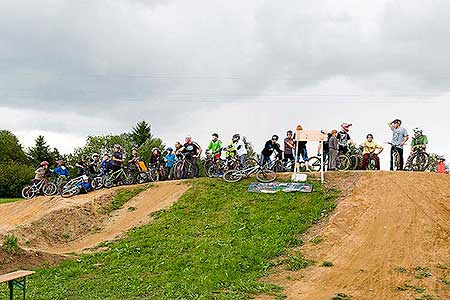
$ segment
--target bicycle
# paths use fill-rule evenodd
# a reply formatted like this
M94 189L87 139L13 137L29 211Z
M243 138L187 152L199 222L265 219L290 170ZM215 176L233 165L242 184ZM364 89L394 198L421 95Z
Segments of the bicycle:
M193 178L197 176L199 172L198 167L196 164L192 164L190 160L186 157L187 155L183 153L180 153L181 157L176 163L174 167L174 171L175 179L178 179Z
M164 164L161 162L156 162L155 164L149 165L148 170L146 173L148 177L148 180L153 181L160 181L166 179L166 170Z
M80 193L82 188L82 184L84 180L85 175L81 175L71 180L65 184L61 192L61 196L65 198L71 197Z
M425 147L417 147L407 160L405 167L405 170L418 171L424 171L428 168L430 159L429 158L429 154L425 152Z
M124 184L126 185L130 185L134 183L134 179L132 174L128 174L126 173L124 168L121 168L117 170L108 174L107 175L104 179L103 183L104 187L109 188L110 188L115 184L120 185Z
M248 177L253 174L255 174L257 180L261 182L266 183L273 182L277 177L277 173L258 164L257 165L248 167L243 169L230 170L224 173L223 178L226 182L237 182L243 179Z
M329 163L328 156L327 154L323 161L323 166L321 165L321 161L320 157L316 156L310 157L308 161L309 170L316 172L318 172L322 170L322 166L325 170ZM344 171L349 169L350 165L350 157L344 154L342 154L338 156L338 170Z
M40 194L42 194L46 196L50 196L55 195L57 191L57 187L54 183L50 182L45 178L43 178L39 180L33 181L31 185L28 185L23 188L21 192L22 197L26 199L30 199Z
M391 148L392 154L392 162L393 170L396 171L401 169L400 154L398 150L397 146L390 142L387 142L387 144L391 145L392 149Z

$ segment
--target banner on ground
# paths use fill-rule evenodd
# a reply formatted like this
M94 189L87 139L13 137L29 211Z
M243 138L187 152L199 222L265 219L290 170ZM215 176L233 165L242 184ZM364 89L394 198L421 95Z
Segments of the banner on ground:
M285 192L294 192L311 193L313 190L313 184L303 183L288 182L284 183L280 182L265 183L261 183L255 182L250 184L247 191L257 193L275 193L280 191Z

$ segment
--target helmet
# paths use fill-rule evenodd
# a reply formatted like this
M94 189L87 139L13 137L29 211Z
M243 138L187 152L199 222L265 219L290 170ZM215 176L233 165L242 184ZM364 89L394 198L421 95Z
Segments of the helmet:
M112 147L115 148L119 148L120 150L121 146L118 144L116 144Z
M97 153L93 153L91 157L93 160L94 158L95 157L99 157L99 154Z
M347 123L343 123L342 122L341 127L344 131L348 132L350 128L352 125L352 124Z
M413 129L413 132L417 135L421 135L423 132L423 130L417 127Z
M82 175L82 179L85 181L89 180L89 177L86 175Z
M240 139L240 135L238 134L234 134L232 138L233 141L238 141Z
M184 138L186 139L190 139L188 140L192 139L191 135L188 135Z
M46 161L43 161L39 164L42 166L47 166L50 164Z
M278 135L273 135L272 138L272 140L276 140L276 142L279 138Z
M156 147L153 147L151 151L152 152L156 151L154 150L158 151L160 150Z
M365 137L368 138L370 137L373 138L373 134L370 133Z
M440 156L438 157L439 161L445 161L446 160L444 156Z
M173 149L172 147L168 147L166 150L170 152L174 150Z

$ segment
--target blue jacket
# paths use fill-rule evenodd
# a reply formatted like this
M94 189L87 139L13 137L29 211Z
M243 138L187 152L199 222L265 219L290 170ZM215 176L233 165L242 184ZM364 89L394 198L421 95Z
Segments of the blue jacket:
M175 154L171 153L173 154L167 154L165 157L166 163L166 167L170 168L174 166L176 158Z
M69 177L69 173L68 169L64 166L58 166L57 168L53 169L53 173L58 175L59 176L64 176Z

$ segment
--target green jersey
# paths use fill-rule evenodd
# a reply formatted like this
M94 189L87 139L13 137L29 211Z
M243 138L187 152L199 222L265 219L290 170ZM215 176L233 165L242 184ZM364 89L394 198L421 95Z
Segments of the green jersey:
M414 137L411 142L411 145L412 147L420 145L426 145L428 144L428 140L426 135L422 135L418 137Z
M222 146L222 142L219 140L215 141L211 141L208 146L207 151L211 151L213 154L218 153L221 151Z

